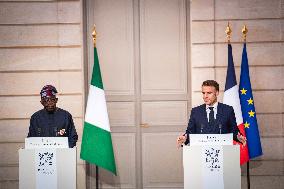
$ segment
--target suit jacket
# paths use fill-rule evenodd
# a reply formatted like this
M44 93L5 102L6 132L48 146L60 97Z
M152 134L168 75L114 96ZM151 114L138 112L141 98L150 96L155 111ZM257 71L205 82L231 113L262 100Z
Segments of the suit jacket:
M209 125L207 117L206 106L207 105L203 104L199 106L192 109L191 114L186 132L187 135L192 134L218 134L233 133L234 140L237 140L237 135L239 131L237 125L234 111L232 107L228 105L221 103L218 102L216 119L215 120L213 124L214 125ZM187 140L185 144L186 144L190 141ZM186 138L189 139L189 137Z
M43 109L38 111L31 116L28 137L60 137L57 132L61 130L61 129L65 129L65 134L61 136L64 137L68 137L69 147L71 148L75 146L78 139L78 136L73 122L72 115L68 112L62 109L58 108L55 112L51 113L49 113L45 110Z

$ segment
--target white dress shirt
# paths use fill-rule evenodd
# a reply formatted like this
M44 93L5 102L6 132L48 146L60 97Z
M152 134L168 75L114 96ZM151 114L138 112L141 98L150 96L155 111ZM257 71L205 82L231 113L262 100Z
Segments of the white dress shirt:
M218 102L214 103L212 106L206 105L207 119L209 123L209 115L210 111L209 107L213 107L214 115L214 119L216 119L217 112Z

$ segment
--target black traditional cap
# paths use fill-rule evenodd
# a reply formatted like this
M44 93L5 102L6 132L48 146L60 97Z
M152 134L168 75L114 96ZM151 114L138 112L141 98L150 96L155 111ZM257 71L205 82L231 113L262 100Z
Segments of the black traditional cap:
M45 85L42 89L40 93L41 97L41 98L46 97L55 97L56 95L56 93L58 93L55 87L51 85Z

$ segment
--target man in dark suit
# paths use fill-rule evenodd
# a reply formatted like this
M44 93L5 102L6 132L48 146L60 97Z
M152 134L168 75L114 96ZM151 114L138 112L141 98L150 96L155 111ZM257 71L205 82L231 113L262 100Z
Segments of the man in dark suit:
M202 85L202 92L203 96L204 104L201 105L192 109L191 114L186 132L182 135L177 138L177 143L178 147L184 144L189 144L189 134L216 134L233 133L234 140L236 140L244 144L246 143L246 138L240 135L237 125L234 111L232 107L223 103L217 102L217 97L219 94L219 85L216 81L212 80L205 80Z
M40 93L41 97L41 103L44 108L36 112L31 116L29 130L28 137L68 137L69 148L75 147L78 139L78 136L74 125L72 116L69 112L57 107L56 104L58 100L56 97L57 91L55 87L51 85L47 85L42 88Z

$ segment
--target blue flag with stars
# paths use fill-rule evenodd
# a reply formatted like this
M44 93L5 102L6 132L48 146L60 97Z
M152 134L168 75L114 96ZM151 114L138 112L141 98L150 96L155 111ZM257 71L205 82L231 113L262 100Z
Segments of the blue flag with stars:
M249 71L248 61L246 47L246 43L244 43L243 51L242 56L241 71L239 88L240 92L239 94L242 112L246 135L249 154L249 158L251 159L259 156L263 154L261 145L259 132L254 103L253 97L250 80Z

